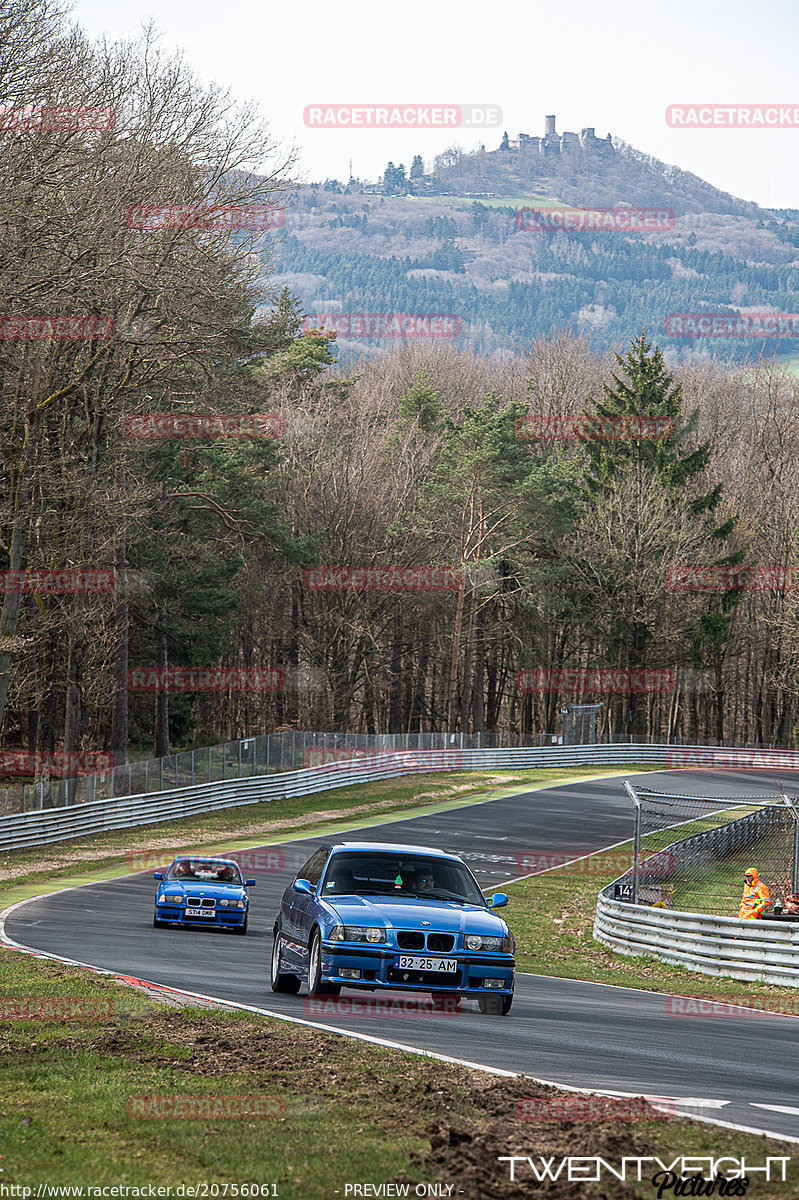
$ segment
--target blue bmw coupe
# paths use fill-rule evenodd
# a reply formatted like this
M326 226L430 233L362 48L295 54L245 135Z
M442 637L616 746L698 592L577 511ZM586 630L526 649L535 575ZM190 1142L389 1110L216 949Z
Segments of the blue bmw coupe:
M160 882L155 897L153 926L178 925L192 925L228 928L241 935L246 935L249 903L247 888L255 885L255 879L243 880L238 864L232 860L180 856L173 861L166 873L154 872L154 879Z
M507 904L507 896L498 892L488 903L474 877L460 857L432 848L374 843L345 842L323 846L314 852L285 891L275 923L271 971L272 991L296 993L305 979L311 996L337 995L343 986L373 991L382 989L427 991L434 997L476 997L481 1012L505 1015L511 1010L515 971L515 941L504 920L491 910Z

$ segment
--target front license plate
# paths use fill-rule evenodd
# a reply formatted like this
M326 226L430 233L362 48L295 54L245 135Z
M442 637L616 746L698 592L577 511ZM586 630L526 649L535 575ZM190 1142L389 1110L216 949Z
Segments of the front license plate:
M399 956L396 961L396 967L400 969L407 969L419 971L436 972L456 973L458 968L457 960L449 958L435 958L416 956Z
M187 908L184 915L194 917L209 918L213 919L215 916L215 909Z

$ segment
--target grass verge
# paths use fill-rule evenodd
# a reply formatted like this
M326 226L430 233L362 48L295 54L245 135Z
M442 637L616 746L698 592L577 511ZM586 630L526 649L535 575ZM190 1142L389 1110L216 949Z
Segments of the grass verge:
M334 1200L348 1184L408 1184L410 1196L419 1182L452 1187L450 1194L468 1200L519 1198L531 1194L530 1175L511 1184L500 1155L599 1156L618 1167L622 1156L745 1158L753 1165L792 1153L789 1144L672 1118L624 1120L558 1120L534 1123L524 1117L531 1099L586 1103L585 1099L519 1078L506 1079L390 1049L351 1040L243 1012L194 1008L174 1010L108 978L0 949L0 991L5 1019L0 1020L0 1158L4 1186L167 1186L215 1184L263 1185L282 1200ZM81 1021L13 1019L14 1002L31 1012L38 1001L67 997L87 1010L100 1006L104 1015ZM651 1197L656 1193L647 1176L642 1183L579 1184L584 1197ZM791 1160L786 1182L752 1183L746 1195L773 1199L797 1195L799 1167ZM262 1118L220 1116L242 1110L242 1097L259 1098ZM575 1183L545 1184L548 1200L575 1196ZM172 1112L181 1098L189 1117L137 1114ZM202 1115L198 1096L214 1115Z

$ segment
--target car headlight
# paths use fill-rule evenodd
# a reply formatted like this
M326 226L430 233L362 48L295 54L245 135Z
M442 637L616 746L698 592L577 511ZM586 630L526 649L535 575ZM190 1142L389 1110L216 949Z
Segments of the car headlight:
M218 902L220 907L225 907L232 902L225 898L221 898Z
M385 928L371 927L346 926L344 929L344 937L346 941L367 941L371 943L382 943L386 942L386 932Z
M329 932L327 936L327 941L344 941L344 925L335 925Z
M465 938L465 947L470 950L474 950L497 951L506 949L505 943L510 941L508 939L491 936L467 935Z

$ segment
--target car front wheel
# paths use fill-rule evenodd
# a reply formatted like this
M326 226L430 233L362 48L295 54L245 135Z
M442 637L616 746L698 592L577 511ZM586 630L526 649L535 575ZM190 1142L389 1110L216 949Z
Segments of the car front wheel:
M296 994L300 987L300 980L296 975L281 972L280 934L275 929L271 962L271 990L276 993Z
M321 961L322 957L321 936L318 929L315 929L312 936L309 949L308 972L308 996L338 995L341 990L340 985L322 981L322 968Z
M241 935L246 935L247 931L248 923L248 914L245 914L244 920L240 926L234 926L234 933Z
M513 994L500 996L484 995L478 996L478 1005L481 1013L492 1015L508 1015L511 1010L513 999Z

